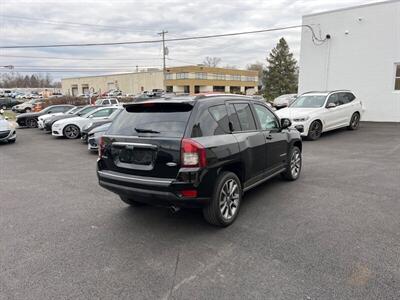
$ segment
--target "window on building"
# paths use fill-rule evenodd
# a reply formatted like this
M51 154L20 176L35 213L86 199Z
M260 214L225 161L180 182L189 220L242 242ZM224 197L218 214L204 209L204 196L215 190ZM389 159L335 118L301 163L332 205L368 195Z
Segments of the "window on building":
M225 86L213 86L213 92L225 92Z
M171 73L166 73L165 75L165 79L168 80L172 80L173 78L173 74Z
M256 82L255 77L249 76L245 76L244 79L244 81L251 82L255 82L255 80Z
M215 79L218 80L225 80L226 78L225 74L214 74Z
M189 77L189 73L187 72L183 72L181 73L176 73L176 79L188 79Z
M195 78L198 79L207 79L207 73L201 72L196 72L195 74Z
M400 63L398 64L396 64L396 68L395 81L395 90L396 90L400 91Z
M236 81L240 81L241 80L241 76L239 75L231 75L231 80Z

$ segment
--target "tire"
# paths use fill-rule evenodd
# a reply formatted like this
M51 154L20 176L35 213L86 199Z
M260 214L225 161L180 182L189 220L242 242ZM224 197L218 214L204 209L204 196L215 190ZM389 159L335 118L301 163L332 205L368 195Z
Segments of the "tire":
M211 201L207 206L203 208L203 216L208 223L216 226L225 227L229 226L234 222L238 215L242 199L242 189L240 180L233 172L222 172L219 176L216 182Z
M300 175L302 166L302 158L300 149L296 146L293 146L290 151L290 153L289 158L287 162L286 169L282 174L283 178L290 181L294 181L298 179Z
M24 112L27 113L31 112L31 108L28 107L24 109Z
M349 130L357 130L359 126L360 118L360 114L357 112L356 112L352 115L349 126L346 128Z
M125 203L133 207L137 207L144 206L147 204L133 200L132 199L125 196L121 196L120 194L120 199Z
M68 139L77 139L80 135L80 130L78 126L71 124L66 126L65 127L63 130L63 135Z
M37 126L37 120L33 118L28 118L25 122L26 126L30 128L36 128Z
M308 140L315 140L319 139L322 133L322 123L318 120L314 120L310 125L307 137Z
M4 104L2 107L3 110L6 110L7 108Z

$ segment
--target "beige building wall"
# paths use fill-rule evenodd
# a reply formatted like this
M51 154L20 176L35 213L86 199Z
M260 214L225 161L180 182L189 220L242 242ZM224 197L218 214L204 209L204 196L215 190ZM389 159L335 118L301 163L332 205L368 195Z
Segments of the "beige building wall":
M163 71L150 71L146 72L131 73L93 76L66 78L62 79L62 90L65 95L73 95L73 93L81 94L91 92L97 92L102 93L114 88L119 89L126 94L137 94L144 91L150 91L153 89L164 89L163 75Z

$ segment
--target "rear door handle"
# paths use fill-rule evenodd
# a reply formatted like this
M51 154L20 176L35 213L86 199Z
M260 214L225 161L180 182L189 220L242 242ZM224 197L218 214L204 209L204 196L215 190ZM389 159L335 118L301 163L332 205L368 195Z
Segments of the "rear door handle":
M268 140L272 140L272 135L270 134L266 136L267 141Z

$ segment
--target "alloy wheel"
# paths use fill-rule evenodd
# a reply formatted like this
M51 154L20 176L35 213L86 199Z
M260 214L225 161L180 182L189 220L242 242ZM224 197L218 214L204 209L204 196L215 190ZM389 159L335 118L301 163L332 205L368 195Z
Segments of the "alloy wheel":
M359 122L360 118L358 114L354 114L351 121L351 128L354 129L358 128L359 124Z
M320 137L322 129L321 124L319 122L315 121L311 124L310 130L312 139L316 139Z
M290 166L291 173L293 178L297 178L299 175L301 167L301 156L300 152L296 149L297 150L294 150L291 157Z
M27 122L27 126L30 128L34 128L37 127L37 121L34 119L29 119Z
M229 220L233 218L237 212L239 205L239 197L240 199L239 190L240 190L237 182L233 179L228 179L224 184L221 190L219 200L219 205L221 214L224 219Z
M66 127L64 131L65 136L69 139L76 139L79 135L79 130L76 126L72 125L70 125Z

